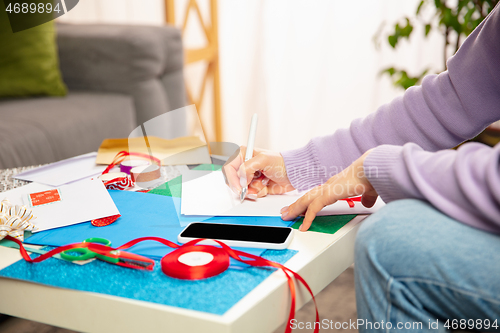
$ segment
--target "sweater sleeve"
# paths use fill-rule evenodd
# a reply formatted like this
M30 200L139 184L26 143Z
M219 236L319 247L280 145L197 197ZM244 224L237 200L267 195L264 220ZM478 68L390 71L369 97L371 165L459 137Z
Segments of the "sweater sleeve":
M383 145L375 149L369 154L364 163L365 174L380 196L386 202L407 198L414 198L428 201L434 206L446 214L464 223L487 231L500 233L500 143L493 148L477 143L468 143L463 145L457 150L444 150L436 152L427 152L415 144L409 143L402 146Z
M303 190L322 184L329 178L345 168L369 149L385 144L400 146L412 142L431 152L451 148L481 132L485 127L500 118L500 11L498 5L465 41L461 48L448 62L448 70L438 75L429 75L423 81L421 86L409 88L404 95L381 107L375 112L362 119L354 120L348 129L341 129L330 135L313 139L303 148L282 152L289 179L295 188Z

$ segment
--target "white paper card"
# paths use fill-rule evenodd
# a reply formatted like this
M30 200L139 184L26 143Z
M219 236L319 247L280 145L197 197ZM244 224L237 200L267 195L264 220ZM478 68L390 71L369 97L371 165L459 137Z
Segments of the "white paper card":
M90 220L120 214L112 199L102 182L98 179L80 181L75 183L58 187L61 200L47 204L31 207L28 198L29 194L50 190L55 188L43 184L33 183L6 192L0 193L0 199L7 198L11 203L19 205L25 205L33 210L33 214L37 218L31 221L38 227L37 231L41 231L75 224L85 222Z
M281 208L288 206L300 198L305 193L299 193L296 191L281 195L269 195L254 201L250 200L246 200L241 204L239 199L229 188L225 183L222 172L218 171L214 172L200 171L191 170L187 173L183 173L181 210L181 214L185 215L218 216L281 216L280 212ZM366 208L359 202L354 202L355 206L351 208L346 201L341 200L332 205L325 207L318 215L368 214L375 212L384 205L383 201L379 198L376 204L371 208Z
M103 165L96 165L95 161L97 154L96 152L86 154L67 159L44 166L29 170L21 173L14 176L14 178L22 180L35 182L52 186L59 186L101 174L107 166Z

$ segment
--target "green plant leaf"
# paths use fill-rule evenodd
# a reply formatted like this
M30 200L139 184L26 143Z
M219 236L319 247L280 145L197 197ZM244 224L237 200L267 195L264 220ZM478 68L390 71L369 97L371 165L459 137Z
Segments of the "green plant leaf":
M386 73L390 76L393 76L395 74L396 70L394 67L391 67L387 68L381 71L380 74L381 75L385 73Z
M396 47L401 38L409 38L414 29L414 23L421 22L424 27L425 36L427 37L431 31L440 31L447 35L451 32L458 35L456 41L462 41L462 35L468 36L482 21L485 17L500 1L500 0L457 0L453 1L439 0L434 0L435 9L433 17L439 20L438 25L431 23L435 21L425 21L420 16L423 12L423 8L433 1L429 0L420 0L416 9L416 16L420 19L417 21L411 21L408 17L404 17L405 23L396 23L392 32L387 36L387 40L392 49ZM406 89L420 82L425 75L427 74L428 70L423 71L420 75L413 77L403 70L391 67L381 71L380 75L385 74L391 77L394 85Z
M476 8L474 7L470 8L469 9L466 14L465 14L463 18L464 20L464 24L467 24L470 20L472 16L476 11Z
M416 15L419 15L422 8L425 3L425 0L422 0L419 4L417 8Z
M388 41L390 45L394 48L396 47L398 40L398 39L395 35L391 35L389 36L388 37Z
M426 24L425 27L425 36L427 37L430 32L432 27L431 24Z
M458 15L462 10L463 8L467 6L470 1L471 0L459 0L457 5L457 9L456 11Z
M393 83L397 86L399 86L405 89L405 90L412 86L414 86L419 80L419 78L415 78L409 77L406 71L400 71L401 75L399 79Z
M425 69L420 75L413 77L408 75L408 74L405 70L397 69L393 67L389 67L381 71L380 75L386 74L390 76L394 85L395 86L406 90L406 89L419 83L427 73L429 69Z
M408 38L413 30L413 27L409 19L410 18L406 18L406 26L402 28L401 27L400 34L403 38L404 37Z

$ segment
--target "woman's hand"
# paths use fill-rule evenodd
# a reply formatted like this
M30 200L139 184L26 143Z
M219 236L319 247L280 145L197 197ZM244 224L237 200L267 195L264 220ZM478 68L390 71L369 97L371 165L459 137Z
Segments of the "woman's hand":
M247 198L254 199L270 194L280 194L294 190L287 176L286 170L283 158L280 153L258 149L254 149L252 158L244 163L244 158L246 151L246 147L242 146L224 165L222 169L227 184L235 194L240 195L243 185L248 185Z
M359 159L354 162L345 170L330 178L327 182L322 185L312 189L290 206L284 207L281 211L283 220L292 220L305 213L303 223L298 230L304 231L308 230L317 214L321 210L326 206L335 203L337 200L359 195L362 195L361 203L366 207L372 207L375 203L378 195L364 174L363 164L365 159L372 150L368 150Z

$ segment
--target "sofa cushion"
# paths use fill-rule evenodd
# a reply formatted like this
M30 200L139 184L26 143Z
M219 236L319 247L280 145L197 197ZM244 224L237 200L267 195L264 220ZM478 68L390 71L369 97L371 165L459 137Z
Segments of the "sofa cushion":
M66 98L50 98L46 97L17 100L17 99L0 101L0 169L48 163L97 150L103 139L127 137L136 126L135 114L131 97L117 94L70 92Z
M62 81L61 74L59 68L59 63L54 25L52 21L27 30L14 33L11 28L4 4L0 2L0 39L1 43L0 52L0 97L6 97L39 95L62 96L66 95L66 87ZM27 14L28 23L37 19Z
M64 79L70 89L109 91L115 92L119 89L126 93L130 93L136 83L160 78L164 73L183 69L183 62L182 43L180 31L172 27L139 26L94 24L57 24L58 32L57 38L58 42L61 68Z
M64 80L70 90L107 92L131 95L134 99L134 105L138 123L143 123L166 112L182 107L186 105L182 70L183 66L183 58L181 34L179 30L169 26L158 27L150 26L110 25L100 24L57 24L58 30L58 43L61 69Z

